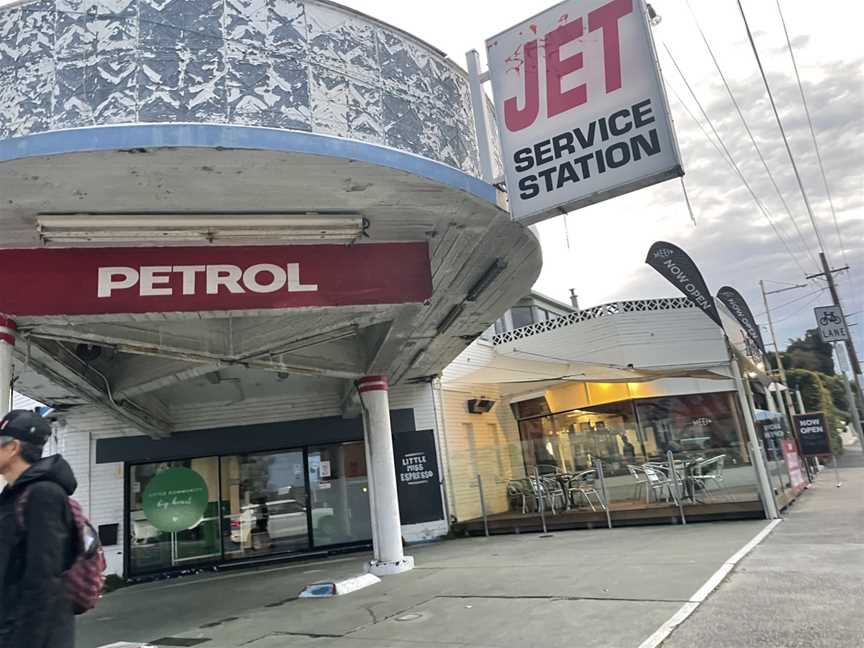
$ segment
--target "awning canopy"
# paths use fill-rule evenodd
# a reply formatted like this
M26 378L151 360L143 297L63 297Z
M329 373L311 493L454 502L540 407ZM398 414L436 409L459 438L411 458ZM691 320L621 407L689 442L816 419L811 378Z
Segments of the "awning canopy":
M714 380L728 380L730 376L717 371L716 365L690 365L644 368L629 366L624 367L585 362L559 361L539 359L529 354L524 354L517 351L506 355L495 353L484 365L461 374L455 382L482 384L512 384L557 381L618 383L646 382L666 378L694 378Z

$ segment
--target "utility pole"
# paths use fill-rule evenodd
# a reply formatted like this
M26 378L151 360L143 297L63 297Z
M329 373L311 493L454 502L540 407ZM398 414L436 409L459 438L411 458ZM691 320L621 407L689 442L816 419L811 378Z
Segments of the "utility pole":
M833 275L836 273L848 270L848 266L831 270L824 251L820 251L819 255L823 270L824 272L813 275L807 276L808 280L824 276L827 281L833 304L839 309L845 323L845 317L839 297ZM861 368L851 336L849 336L845 343L851 367L851 371L855 382L858 393L864 395L862 391L861 381L859 377L861 373Z
M781 382L786 388L784 392L784 400L786 407L786 411L791 430L792 422L791 416L795 410L781 355L779 349L773 325L770 309L767 298L768 294L774 294L805 287L808 284L798 284L790 287L779 289L774 291L766 292L764 282L765 281L761 280L759 282L763 298L763 302L768 320L769 330L774 347L775 353L775 358L778 366Z
M847 368L845 360L842 354L840 345L835 341L833 345L840 369L845 392L849 405L853 426L863 449L864 449L864 431L858 410L857 403L850 387L848 378L845 373Z

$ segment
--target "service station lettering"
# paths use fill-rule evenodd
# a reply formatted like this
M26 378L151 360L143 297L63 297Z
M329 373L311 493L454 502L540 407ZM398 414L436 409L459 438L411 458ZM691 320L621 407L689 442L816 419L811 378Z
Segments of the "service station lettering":
M648 128L655 120L650 97L628 108L619 110L591 122L585 127L578 127L540 141L530 147L521 148L513 154L514 169L521 174L518 184L519 196L524 200L535 198L543 192L552 192L565 186L641 160L646 157L660 153L661 147L657 128ZM611 138L628 135L627 140L608 143Z

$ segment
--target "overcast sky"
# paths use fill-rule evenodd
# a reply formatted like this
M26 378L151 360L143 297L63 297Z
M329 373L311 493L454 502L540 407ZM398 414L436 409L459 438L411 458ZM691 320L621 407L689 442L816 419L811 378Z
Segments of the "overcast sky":
M675 295L675 290L643 262L650 244L659 239L672 241L687 250L701 268L713 292L726 283L742 291L760 321L765 322L757 280L764 279L772 290L804 281L802 270L816 273L817 242L769 106L734 0L691 0L695 12L756 137L797 224L797 231L757 158L699 36L684 0L657 0L652 3L663 20L654 30L666 84L704 121L661 44L667 44L725 142L773 216L792 254L773 232L746 189L670 91L670 101L697 225L691 223L678 179L574 212L539 225L545 265L535 289L565 301L572 286L584 307L617 300ZM840 282L848 313L861 312L864 267L864 53L859 36L864 14L862 3L843 0L781 0L812 114L845 248L841 250L817 164L774 0L745 0L744 4L826 245L836 267L848 262L853 268ZM435 0L343 0L345 4L404 29L433 44L464 66L464 52L474 47L484 55L484 39L551 6L549 0ZM808 287L770 297L780 344L813 325L812 306L830 303L823 283L810 281ZM864 313L850 318L863 324L852 328L861 354L864 350Z
M566 228L562 216L539 225L545 264L535 289L565 301L572 286L584 307L617 300L676 295L675 290L643 262L646 252L655 239L671 240L686 249L701 268L713 292L726 283L740 289L762 323L764 319L758 280L765 279L771 290L800 282L809 286L769 297L781 345L814 324L812 307L831 303L822 283L809 282L759 210L744 186L670 91L670 99L697 225L690 222L679 181L675 180L568 214ZM759 161L709 57L684 0L654 0L653 5L663 20L654 31L665 80L701 121L702 117L660 43L667 44L703 106L806 273L816 272L817 241L789 163L734 0L690 0L694 10L800 230L799 235ZM782 0L782 5L815 127L848 260L854 272L840 283L848 313L860 311L864 261L864 52L859 35L864 12L861 3L838 0ZM474 47L484 55L484 39L552 5L546 0L439 0L430 3L399 0L345 0L345 4L398 26L430 42L464 65L464 52ZM774 0L745 0L744 6L831 259L836 267L844 264ZM864 324L852 328L861 353L864 349ZM849 319L864 322L864 314Z

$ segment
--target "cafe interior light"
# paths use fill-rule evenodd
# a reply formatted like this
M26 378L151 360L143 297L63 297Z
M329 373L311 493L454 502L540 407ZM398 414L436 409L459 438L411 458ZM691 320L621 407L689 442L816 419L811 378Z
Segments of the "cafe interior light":
M115 214L73 213L69 214L44 214L37 216L37 229L43 244L48 245L174 242L183 243L191 242L220 243L259 241L353 241L366 235L370 223L364 217L354 214L281 213L217 214Z

